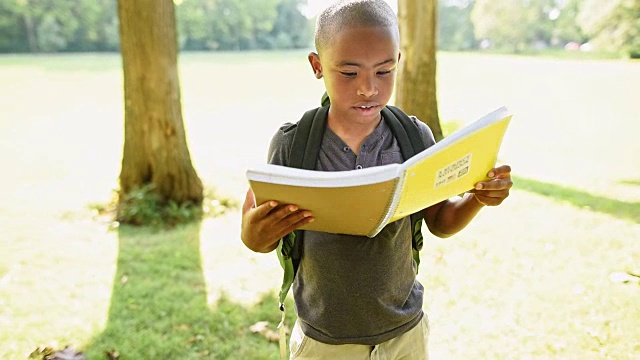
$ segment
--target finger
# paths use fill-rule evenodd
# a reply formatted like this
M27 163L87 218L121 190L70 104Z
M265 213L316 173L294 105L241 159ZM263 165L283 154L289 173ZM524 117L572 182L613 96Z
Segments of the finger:
M474 193L475 198L481 203L487 206L496 206L501 204L508 196L508 192L504 192L500 193L496 192L486 194L482 193Z
M281 230L279 238L280 237L282 237L291 232L300 228L301 227L314 221L314 218L311 216L304 216L300 217L296 217L296 220L289 223Z
M513 184L509 177L505 179L498 179L490 181L481 182L477 183L474 190L485 191L510 189Z
M488 198L503 198L507 197L509 193L509 189L501 189L503 190L483 191L473 191L475 195L480 196Z
M297 212L303 211L298 208L298 206L291 204L287 204L285 205L279 206L273 213L274 218L278 221L281 221L285 219L289 216Z
M269 215L270 212L278 206L278 205L277 201L270 200L256 207L257 215L258 217L263 218Z
M285 217L281 219L280 220L277 226L286 227L292 226L294 224L298 222L307 218L311 217L312 215L310 211L302 210L298 210L300 211L296 211L292 212Z
M243 205L243 214L250 210L251 208L255 207L255 198L252 190L249 188L246 194L246 196Z
M511 169L512 168L508 165L504 165L491 169L487 175L487 176L491 178L496 178L503 177L506 175L510 175Z
M475 195L475 199L483 205L486 206L493 206L497 205L495 202L493 198L490 198L476 194Z

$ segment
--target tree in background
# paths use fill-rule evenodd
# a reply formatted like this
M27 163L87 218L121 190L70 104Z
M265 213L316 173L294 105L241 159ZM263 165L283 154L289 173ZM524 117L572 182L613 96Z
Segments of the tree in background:
M437 141L443 138L440 124L437 104L436 87L436 56L437 0L398 0L398 12L401 40L402 57L399 68L399 74L396 92L395 104L409 114L413 115L426 123L432 130Z
M28 1L7 0L0 2L0 35L0 51L13 51L26 52L26 51L37 52L37 47L35 29L32 11L28 5Z
M561 2L556 1L557 5L549 14L553 22L553 28L551 40L551 45L562 48L567 44L571 42L582 44L589 40L576 20L578 18L583 0L565 0Z
M296 48L307 47L311 44L312 30L309 26L310 21L300 13L298 8L303 0L184 0L179 3L177 11L178 15L179 33L181 48L188 50L242 50L253 49Z
M438 7L438 37L437 42L439 50L450 50L454 51L465 50L477 49L477 39L476 41L474 26L471 20L471 12L475 4L475 0L439 0Z
M584 31L592 38L596 46L609 50L620 50L624 52L632 58L640 58L640 0L611 0L607 1L593 0L584 0L578 18L578 22Z
M203 186L193 167L188 149L182 117L181 98L177 64L177 45L175 8L173 0L118 0L118 15L120 22L120 36L124 75L125 122L125 138L120 181L120 199L124 199L131 192L146 186L152 186L152 190L165 202L173 201L178 204L201 204L203 199Z
M311 46L313 33L311 21L301 14L299 7L304 0L175 0L177 7L178 32L181 48L185 50L230 50L292 48L305 48ZM119 42L116 3L112 0L0 0L0 52L34 52L117 51Z
M117 51L119 47L118 20L116 6L114 0L95 0L91 1L79 1L73 8L73 16L78 19L78 25L73 35L69 37L68 44L68 49L75 51ZM67 19L62 23L67 23Z
M562 48L568 43L590 43L595 49L613 52L637 53L639 46L639 0L438 0L438 47L442 50L475 50L481 45L502 51L529 52L549 47ZM178 32L180 48L185 51L276 49L307 48L312 47L314 21L304 16L299 9L307 0L173 0L177 7ZM15 52L55 52L118 51L118 27L115 0L0 0L0 53Z
M552 21L548 14L554 9L554 0L476 0L471 16L478 38L488 40L492 47L509 50L516 53L521 52L530 47L550 44L552 29Z
M0 5L0 52L35 52L84 51L116 51L118 46L117 19L114 2L110 0L96 0L92 1L74 0L61 1L53 0L1 0Z
M630 54L640 47L640 0L612 0L608 1L594 0L476 0L471 16L476 32L476 37L488 40L494 48L519 52L549 47L561 48L571 42L582 44L589 42L597 49L607 51L624 51Z
M237 50L243 50L257 48L260 34L267 33L271 31L277 15L276 7L279 0L246 0L242 1L232 0L217 0L217 11L211 14L218 16L211 22L213 34L217 34L216 39L217 46L222 49Z
M304 16L300 11L300 6L307 1L304 0L281 0L277 8L277 14L270 36L270 40L274 42L270 48L306 48L311 46L313 42L313 36L315 23Z

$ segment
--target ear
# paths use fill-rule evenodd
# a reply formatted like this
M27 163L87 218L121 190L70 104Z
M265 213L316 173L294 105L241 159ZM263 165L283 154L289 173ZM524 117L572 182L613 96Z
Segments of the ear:
M308 59L313 71L315 76L317 79L321 79L323 77L322 72L322 67L318 53L312 52L308 54Z

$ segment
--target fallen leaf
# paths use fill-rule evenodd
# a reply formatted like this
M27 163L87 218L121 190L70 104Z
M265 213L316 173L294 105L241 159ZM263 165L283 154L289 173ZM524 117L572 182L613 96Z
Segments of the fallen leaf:
M65 349L56 352L52 355L48 356L45 357L45 360L86 360L86 359L83 353L72 349L69 347L65 347Z
M192 345L199 342L203 341L205 339L204 335L200 334L196 334L195 336L191 337L188 341L188 343Z
M175 330L182 331L186 331L190 329L191 329L191 325L186 324L182 324L174 328Z
M39 347L30 354L28 358L30 360L86 360L84 353L74 350L68 346L61 350L57 351L52 347L49 346L45 347Z
M261 321L254 324L249 328L251 332L256 333L261 333L267 330L269 325L269 322L267 321Z
M47 356L52 355L55 351L53 348L49 347L38 347L29 355L28 359L31 360L41 360L45 358Z
M274 342L279 342L280 338L279 332L268 329L268 330L263 333L263 336L268 340Z
M268 340L274 342L278 342L280 339L280 335L278 329L273 329L269 328L271 324L267 321L260 321L250 326L249 330L254 333L260 334ZM285 333L289 335L289 330L285 325Z
M119 352L113 349L112 350L106 351L105 354L107 356L108 360L119 360Z
M611 282L618 283L640 283L640 275L638 275L628 272L613 272L609 274L609 278Z
M601 333L598 331L592 328L587 328L585 329L588 335L593 338L597 342L599 346L603 346L605 342L602 337Z

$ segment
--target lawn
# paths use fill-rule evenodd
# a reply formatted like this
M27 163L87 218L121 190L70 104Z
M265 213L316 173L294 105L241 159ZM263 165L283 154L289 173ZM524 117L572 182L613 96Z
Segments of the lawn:
M248 330L251 325L262 320L278 322L275 294L282 273L275 256L250 253L239 240L239 213L235 210L221 217L167 231L113 227L90 211L90 204L107 202L117 182L123 142L122 74L117 54L52 56L0 56L0 282L0 359L23 359L38 346L71 347L85 351L89 359L106 359L105 352L117 351L123 359L163 358L182 359L277 359L277 345ZM615 272L640 273L640 124L640 62L609 60L581 60L450 53L440 53L438 60L438 88L441 121L461 125L504 104L515 113L500 154L500 162L512 165L516 183L511 196L501 207L485 209L466 230L447 240L427 236L419 277L426 290L424 307L431 321L431 359L640 359L640 287L637 283L612 281ZM296 121L303 111L317 104L323 83L314 79L302 51L274 53L188 53L181 56L180 65L185 124L194 164L205 185L241 201L246 187L244 171L249 164L263 161L271 136L284 121Z

